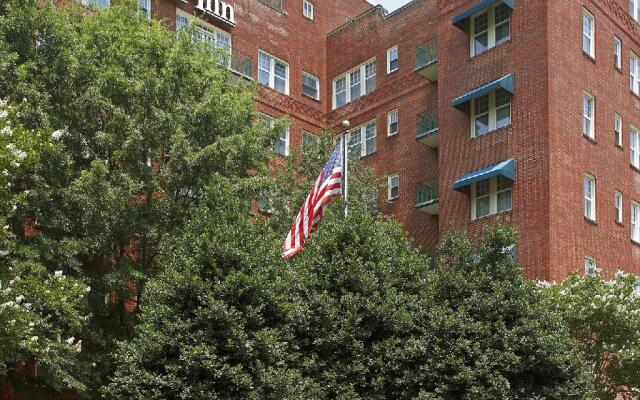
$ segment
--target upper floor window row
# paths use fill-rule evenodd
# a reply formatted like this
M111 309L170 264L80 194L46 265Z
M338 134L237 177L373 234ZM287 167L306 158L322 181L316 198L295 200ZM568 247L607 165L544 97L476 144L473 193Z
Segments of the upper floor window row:
M176 18L176 31L179 32L184 29L186 29L193 24L194 28L192 35L192 40L209 44L215 48L230 52L231 46L231 35L227 32L220 29L203 21L195 19L188 14L177 9Z
M510 39L510 22L512 9L503 3L499 3L498 5L490 7L471 17L470 21L471 57L480 54Z
M355 100L362 96L376 90L376 59L374 58L333 79L333 109L340 107L347 103Z

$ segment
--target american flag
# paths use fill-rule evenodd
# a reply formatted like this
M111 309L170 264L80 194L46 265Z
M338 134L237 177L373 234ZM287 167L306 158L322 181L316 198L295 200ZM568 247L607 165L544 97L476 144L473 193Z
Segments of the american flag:
M339 142L317 179L301 208L282 246L282 257L286 259L293 256L303 249L304 243L309 236L322 219L324 212L324 205L336 197L342 194L342 178L343 174L342 151L341 141Z

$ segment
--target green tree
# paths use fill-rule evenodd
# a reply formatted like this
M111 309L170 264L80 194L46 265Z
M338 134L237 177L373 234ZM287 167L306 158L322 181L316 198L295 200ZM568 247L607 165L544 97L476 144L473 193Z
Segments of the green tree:
M599 275L580 277L574 274L561 284L549 286L549 302L560 312L572 335L579 343L591 371L592 383L599 399L610 400L618 398L631 399L638 398L640 391L640 297L639 287L640 282L636 276L619 271L612 280L604 280Z
M159 244L193 217L204 188L215 175L250 181L261 174L275 132L255 123L252 86L220 66L221 54L205 45L193 43L188 31L177 36L159 22L141 17L133 1L94 13L84 13L78 5L60 8L39 0L9 0L0 2L0 96L13 103L16 118L33 134L16 150L23 151L43 132L45 145L27 153L21 169L0 176L0 201L17 206L15 210L3 208L2 217L11 228L13 244L35 256L33 262L45 266L49 274L62 270L64 275L82 279L92 287L92 297L112 293L109 318L95 313L83 335L85 342L81 356L98 364L85 372L91 388L101 385L100 377L108 372L111 340L132 334L135 316L123 309L141 294L147 276L156 273Z

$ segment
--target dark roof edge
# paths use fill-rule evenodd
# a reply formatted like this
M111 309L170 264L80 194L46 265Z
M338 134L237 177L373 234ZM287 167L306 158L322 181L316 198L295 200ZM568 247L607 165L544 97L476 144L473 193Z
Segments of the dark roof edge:
M394 11L389 13L380 5L376 5L360 14L329 32L326 36L328 37L346 28L354 23L370 14L378 11L384 20L390 18L412 6L416 3L423 0L413 0L408 3Z

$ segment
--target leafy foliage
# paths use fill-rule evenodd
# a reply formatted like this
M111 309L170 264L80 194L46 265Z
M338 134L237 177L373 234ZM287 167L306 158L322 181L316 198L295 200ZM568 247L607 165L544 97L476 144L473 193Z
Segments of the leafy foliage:
M255 123L252 85L221 68L219 54L206 45L193 43L188 32L177 36L159 23L141 17L133 1L103 11L86 13L76 4L58 9L48 2L33 0L9 0L0 2L0 96L8 101L13 112L9 117L0 109L2 123L0 137L0 217L10 229L12 246L27 254L43 282L58 282L53 275L56 270L91 285L93 297L113 293L109 301L110 317L95 315L82 333L85 344L80 357L97 365L80 377L92 392L110 370L109 362L113 339L131 335L135 320L131 305L141 293L148 276L157 272L156 260L161 242L191 219L206 187L216 175L245 181L246 194L252 193L251 183L263 170L275 132ZM7 253L7 265L17 264L16 250ZM79 383L59 380L55 386ZM13 130L10 140L6 130Z
M17 241L13 231L21 231L23 226L12 226L6 222L22 212L22 208L32 194L28 191L14 188L27 176L29 170L38 164L42 150L56 145L44 133L26 130L17 120L16 107L0 100L0 191L0 300L0 380L12 376L12 368L28 360L36 362L40 371L45 369L49 372L42 379L44 383L59 387L84 388L83 383L76 378L81 365L78 355L81 348L81 340L73 336L82 330L85 321L83 299L88 287L79 280L65 276L62 271L49 271L38 261L38 256L33 250Z
M599 399L607 400L622 397L626 399L637 398L640 393L640 321L640 296L638 289L640 283L637 277L620 271L612 280L604 280L599 275L580 277L574 274L562 284L550 286L548 290L550 295L548 299L550 306L556 308L569 328L572 336L579 342L591 371L592 383Z

